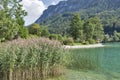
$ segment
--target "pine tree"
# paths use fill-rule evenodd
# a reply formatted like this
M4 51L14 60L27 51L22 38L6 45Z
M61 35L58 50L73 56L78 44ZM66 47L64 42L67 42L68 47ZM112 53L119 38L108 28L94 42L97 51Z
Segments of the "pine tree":
M69 32L70 34L74 39L75 40L77 40L77 38L82 38L83 34L82 33L83 27L83 23L81 19L80 18L79 14L74 14L72 19L71 20Z

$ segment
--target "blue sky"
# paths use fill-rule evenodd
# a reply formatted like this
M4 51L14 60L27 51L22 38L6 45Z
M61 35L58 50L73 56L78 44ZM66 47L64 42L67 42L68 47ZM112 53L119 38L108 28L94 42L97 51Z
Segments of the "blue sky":
M54 5L58 3L59 1L63 1L61 0L22 0L21 4L23 5L23 9L25 9L28 13L28 15L24 18L25 22L25 25L28 25L34 23L42 14L45 9L48 9L46 8L50 5Z

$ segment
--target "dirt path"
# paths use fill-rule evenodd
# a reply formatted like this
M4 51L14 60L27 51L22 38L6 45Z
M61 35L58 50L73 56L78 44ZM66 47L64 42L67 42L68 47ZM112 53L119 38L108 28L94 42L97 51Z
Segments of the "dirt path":
M63 47L70 49L69 48L71 49L72 47L73 49L76 48L93 48L100 47L104 47L104 45L100 43L99 44L95 44L87 45L81 45L71 46L67 45Z

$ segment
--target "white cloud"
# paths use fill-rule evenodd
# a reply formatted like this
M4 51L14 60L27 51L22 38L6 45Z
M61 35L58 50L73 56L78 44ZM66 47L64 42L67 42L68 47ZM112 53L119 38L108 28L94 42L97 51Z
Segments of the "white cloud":
M54 2L52 2L51 5L56 5L56 3Z
M27 25L31 24L37 20L46 8L44 4L41 0L22 0L22 2L21 2L23 6L23 10L24 8L28 13L28 15L24 18L25 22L25 25Z
M63 0L42 0L48 8L49 5L55 5L59 3L61 1L65 1Z
M28 25L34 23L41 15L46 8L51 5L55 5L60 1L64 1L62 0L22 0L21 4L23 5L23 9L25 9L28 13L28 15L24 18L25 22L25 25Z

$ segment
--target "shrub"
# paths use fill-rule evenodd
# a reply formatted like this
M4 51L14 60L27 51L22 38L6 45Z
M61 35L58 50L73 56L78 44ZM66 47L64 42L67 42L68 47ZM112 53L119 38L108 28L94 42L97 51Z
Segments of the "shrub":
M88 43L89 41L89 44L95 44L97 42L93 39L89 39Z
M73 45L74 43L74 42L73 38L67 38L63 40L63 44L66 45Z
M106 42L110 42L111 40L110 36L108 35L110 34L106 34L104 37L104 40L102 41Z
M43 37L47 37L48 38L50 34L48 30L46 28L42 28L41 35Z
M58 39L62 44L63 42L64 37L62 35L58 34Z
M15 34L16 36L19 30L18 26L19 28L19 26L13 19L5 18L1 16L0 15L0 41L11 40L15 37ZM1 15L1 12L0 14Z
M80 38L77 38L75 41L75 43L80 43L80 41L81 43Z
M89 43L89 41L86 41L81 44L88 45Z
M40 26L38 25L40 24L32 24L29 28L28 26L29 34L38 35L36 36L41 36L41 31L42 31Z
M58 39L58 35L56 34L50 34L49 39L53 40L57 40Z
M29 34L28 29L29 28L21 27L20 26L19 32L19 36L22 38L27 38Z

